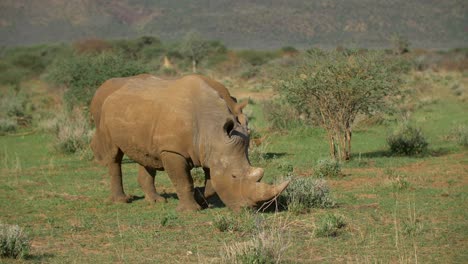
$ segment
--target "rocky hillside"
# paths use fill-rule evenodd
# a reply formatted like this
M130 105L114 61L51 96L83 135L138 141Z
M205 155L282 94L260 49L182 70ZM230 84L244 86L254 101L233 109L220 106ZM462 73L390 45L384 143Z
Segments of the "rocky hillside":
M461 0L315 0L235 0L174 0L168 1L136 0L100 1L90 0L1 0L0 5L0 45L34 44L47 42L70 41L87 38L114 38L135 37L141 35L155 35L164 40L172 40L180 38L189 31L197 31L207 38L221 40L231 48L276 48L288 45L299 47L319 46L324 47L334 47L338 45L366 47L381 47L388 46L390 36L395 33L407 38L413 47L434 48L449 48L466 46L468 42L468 2Z

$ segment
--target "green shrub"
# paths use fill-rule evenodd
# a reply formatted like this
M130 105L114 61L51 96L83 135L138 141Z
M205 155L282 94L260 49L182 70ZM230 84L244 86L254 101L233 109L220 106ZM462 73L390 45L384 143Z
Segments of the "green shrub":
M391 153L398 155L404 155L411 156L423 154L427 152L428 147L428 143L420 128L414 127L408 124L406 124L394 131L394 133L387 138L387 142L390 148Z
M316 223L315 236L318 237L335 237L339 235L342 231L342 230L346 225L346 223L344 217L339 215L333 214L326 214L325 216L321 217L317 224Z
M91 100L97 88L105 81L111 78L118 77L124 77L131 76L147 72L146 68L134 61L125 58L124 55L105 52L98 55L76 55L71 57L66 60L57 61L52 67L47 78L57 85L65 86L67 88L64 95L64 100L69 110L75 107L89 106Z
M328 185L324 179L317 179L310 177L303 177L292 180L288 187L283 192L280 196L279 199L282 204L286 205L289 211L296 213L308 212L311 208L331 208L335 206L336 202L332 197Z
M337 177L341 175L341 165L338 161L331 159L323 159L318 161L316 166L314 170L314 176L318 178L323 178L327 177L329 178L333 178Z
M0 257L18 258L22 258L26 256L29 252L30 248L30 243L28 237L22 228L17 225L10 225L0 224Z
M361 54L350 51L337 52L308 52L299 66L290 68L283 74L279 74L275 85L283 100L302 113L310 113L305 117L317 121L327 132L330 147L330 155L339 160L349 160L351 156L351 139L353 124L359 114L372 115L378 112L386 111L393 106L391 99L395 99L403 79L399 76L402 72L401 63L378 52Z

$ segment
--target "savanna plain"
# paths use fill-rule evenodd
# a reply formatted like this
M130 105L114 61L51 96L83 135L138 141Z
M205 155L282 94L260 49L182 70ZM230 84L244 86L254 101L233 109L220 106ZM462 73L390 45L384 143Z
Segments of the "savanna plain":
M468 147L468 72L465 66L451 67L427 62L429 66L413 65L402 75L404 96L399 97L392 113L358 115L353 126L352 151L350 160L333 163L330 158L326 129L291 110L272 114L271 103L281 97L272 80L274 69L292 67L306 51L298 51L290 47L279 51L224 51L206 55L198 65L198 71L224 84L235 98L250 101L245 109L252 132L249 152L252 165L266 169L264 181L272 183L288 178L294 181L313 178L315 191L323 191L329 202L306 208L289 207L281 196L271 202L268 210L263 207L235 212L226 207L216 197L210 200L210 207L196 212L179 212L175 210L178 202L175 190L165 172L157 172L155 184L157 191L167 198L167 203L148 204L137 182L137 164L125 157L123 167L125 191L135 197L130 204L115 204L109 201L109 181L106 168L94 162L87 144L60 145L60 131L67 127L75 133L90 134L86 108L69 109L68 85L57 85L47 76L53 76L53 59L34 66L25 54L40 54L51 47L33 47L9 52L11 56L24 57L24 68L31 70L18 82L5 80L2 84L2 115L14 117L15 125L2 124L0 140L0 224L21 226L28 238L30 250L21 258L0 257L0 263L308 263L468 263ZM389 147L388 138L401 124L402 120L419 128L427 144L427 150L415 155L394 154ZM137 62L148 66L149 72L158 76L172 77L186 74L192 70L190 61L172 51L172 65L162 67L162 53L151 57L149 47L147 53L135 55ZM203 187L203 171L194 169L192 173L196 186ZM411 51L399 56L413 62L418 55ZM70 48L76 57L84 56L78 45ZM462 50L457 52L467 65L467 52ZM3 52L2 67L8 63L8 53ZM322 174L323 164L331 165ZM433 53L420 51L427 58ZM5 69L5 74L18 74ZM450 55L440 53L436 58Z

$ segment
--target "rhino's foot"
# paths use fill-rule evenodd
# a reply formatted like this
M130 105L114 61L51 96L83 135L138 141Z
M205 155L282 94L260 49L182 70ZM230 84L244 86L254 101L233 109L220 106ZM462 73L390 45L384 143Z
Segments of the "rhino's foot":
M130 203L133 199L133 197L129 195L124 195L122 196L113 196L109 199L113 202L116 203Z
M157 194L154 194L150 195L145 195L145 200L150 203L158 203L165 202L163 203L167 202L165 198Z
M192 202L179 202L179 204L176 209L176 210L180 212L189 211L197 211L202 209L200 205L194 201Z

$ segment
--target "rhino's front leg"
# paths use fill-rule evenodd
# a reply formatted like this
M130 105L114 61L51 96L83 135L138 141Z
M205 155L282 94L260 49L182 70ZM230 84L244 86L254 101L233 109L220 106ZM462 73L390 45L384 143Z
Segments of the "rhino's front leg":
M108 168L110 177L111 199L114 202L121 202L126 203L130 202L131 198L124 193L122 178L121 163L123 156L123 152L120 150L118 150L116 155L112 161L108 164Z
M138 172L138 182L140 186L143 190L145 194L145 200L146 200L151 203L158 202L165 202L166 200L156 192L155 186L154 184L154 180L156 173L156 169L146 167L139 165Z
M195 201L194 194L193 180L190 174L190 169L186 160L184 157L176 153L164 152L161 156L164 168L168 174L176 190L179 200L179 204L177 208L178 211L192 211L201 209L200 205Z

